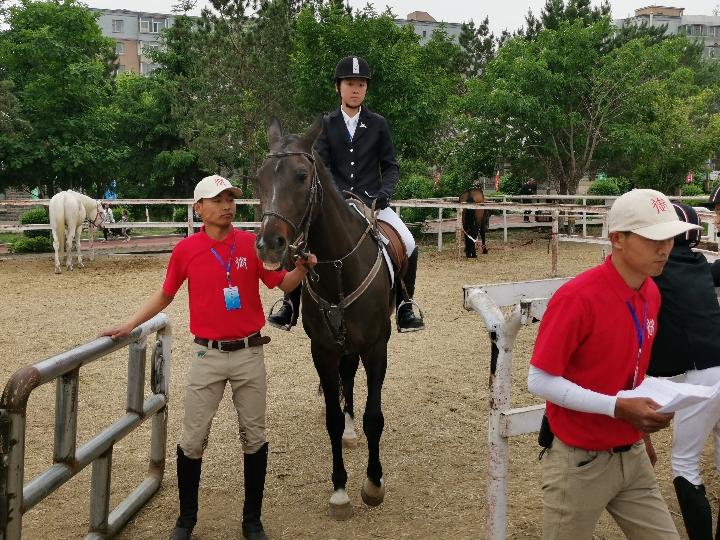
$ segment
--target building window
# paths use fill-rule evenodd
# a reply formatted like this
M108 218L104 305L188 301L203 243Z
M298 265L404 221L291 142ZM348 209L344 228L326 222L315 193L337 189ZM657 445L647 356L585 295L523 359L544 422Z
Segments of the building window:
M122 33L124 29L124 20L119 19L113 19L112 22L112 32L115 33Z
M695 36L702 36L707 35L707 31L705 26L703 25L688 25L688 35Z
M152 25L152 32L154 33L158 33L163 29L166 27L166 21L163 19L159 20L153 20Z
M119 64L117 68L117 73L122 73L126 72L126 68L125 65L121 64Z
M422 32L422 37L425 38L427 37L427 32L428 31L424 30Z
M115 52L117 55L121 55L125 53L124 47L124 43L120 42L117 42L116 45Z
M145 19L141 18L139 23L140 25L140 32L143 33L150 33L151 23L151 19Z

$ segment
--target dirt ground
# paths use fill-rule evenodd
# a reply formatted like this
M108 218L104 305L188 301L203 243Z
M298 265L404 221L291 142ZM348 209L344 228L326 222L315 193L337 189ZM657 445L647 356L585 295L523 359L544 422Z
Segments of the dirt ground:
M263 521L271 539L483 538L486 515L486 468L489 341L479 315L463 310L462 285L551 277L547 240L525 233L514 234L505 245L497 232L490 236L490 254L474 260L455 260L451 248L438 254L429 242L421 254L417 298L426 313L428 328L423 332L392 336L389 346L389 366L382 399L386 425L380 448L388 491L384 503L376 508L365 507L358 496L368 456L363 443L345 453L354 517L343 523L327 518L327 503L331 494L330 451L307 338L299 328L289 333L267 328L273 340L266 348L269 386L268 413L270 456ZM168 255L103 255L79 270L54 276L50 256L0 259L0 286L3 296L0 312L0 381L5 381L19 368L94 339L98 330L125 318L161 284ZM198 539L241 537L242 459L232 402L226 395L214 423L204 460L199 521L193 536ZM182 398L190 348L185 287L168 310L173 326L173 356L166 474L160 491L118 536L124 539L165 538L177 515L175 445L179 437L183 410ZM128 354L123 350L81 369L78 446L124 413ZM88 526L90 466L25 515L23 522L25 539L83 538ZM535 435L511 439L508 538L537 538L541 536L541 495ZM29 403L25 482L50 465L52 458L54 387L48 384L34 391ZM141 479L147 467L149 428L148 422L114 447L111 508L130 492ZM528 360L538 325L522 328L515 353L513 407L535 403L524 387ZM597 245L562 245L559 253L560 275L572 275L599 262L601 251ZM654 437L659 456L657 474L680 531L684 531L672 487L669 460L670 433L665 432ZM712 507L717 511L718 484L708 449L704 469ZM596 538L622 538L620 531L606 514L596 530ZM365 395L365 382L358 372L358 432ZM266 310L280 292L263 290Z

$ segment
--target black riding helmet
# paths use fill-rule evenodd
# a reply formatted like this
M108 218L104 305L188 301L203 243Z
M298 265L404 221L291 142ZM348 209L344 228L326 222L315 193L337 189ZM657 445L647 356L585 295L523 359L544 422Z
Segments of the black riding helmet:
M690 206L680 203L673 202L673 206L680 221L697 225L701 225L700 219L695 209ZM676 244L688 245L690 247L695 247L700 240L702 229L694 229L678 235L674 237Z
M335 83L338 84L340 80L350 78L359 78L366 79L367 81L371 80L371 73L369 65L363 58L356 56L349 56L342 59L337 63L335 71Z
M707 204L712 208L713 208L718 204L720 204L720 185L714 187L709 197L709 200Z

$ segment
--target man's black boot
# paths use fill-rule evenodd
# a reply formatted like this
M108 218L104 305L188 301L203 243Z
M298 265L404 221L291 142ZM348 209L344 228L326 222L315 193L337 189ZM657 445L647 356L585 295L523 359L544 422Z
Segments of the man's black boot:
M187 458L178 444L177 449L177 466L178 488L180 508L180 515L177 520L176 524L170 535L170 540L190 540L192 532L197 520L198 504L198 495L201 471L202 458L196 459Z
M402 304L404 297L399 279L396 285L396 305L398 306L396 318L398 330L400 332L410 332L424 329L424 323L422 318L416 316L413 311L411 303ZM410 256L408 262L408 269L404 279L405 286L409 297L412 300L414 294L418 260L418 251L417 247Z
M302 285L299 285L296 289L284 295L284 300L281 307L273 314L269 316L267 320L270 325L281 329L289 331L291 327L296 325L299 314L300 300Z
M683 477L679 476L674 478L673 482L689 540L712 540L712 517L710 505L707 499L704 485L696 486Z
M245 498L243 507L242 528L244 538L248 540L267 540L261 520L261 515L268 456L268 443L266 442L256 453L244 455L244 488Z

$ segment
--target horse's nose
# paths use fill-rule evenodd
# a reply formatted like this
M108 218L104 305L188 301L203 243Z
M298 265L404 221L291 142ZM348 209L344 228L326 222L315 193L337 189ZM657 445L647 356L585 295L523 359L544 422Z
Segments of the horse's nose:
M283 236L278 234L279 235L273 235L268 238L265 236L258 236L256 240L256 248L260 251L266 250L275 251L279 251L284 249L288 241Z
M272 239L273 241L271 247L271 248L279 251L285 248L287 242L283 235L277 235Z

